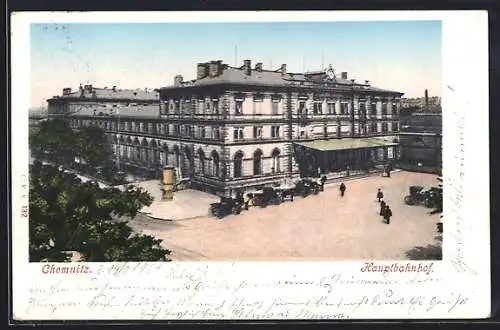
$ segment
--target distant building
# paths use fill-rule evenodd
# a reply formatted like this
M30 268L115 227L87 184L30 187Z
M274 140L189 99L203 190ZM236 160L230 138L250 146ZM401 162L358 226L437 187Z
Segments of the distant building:
M442 167L442 115L439 113L416 113L411 116L405 117L401 117L401 131L399 132L401 152L401 156L399 161L400 167L431 172L440 172Z
M108 133L119 163L129 170L138 170L149 176L158 175L164 165L173 165L181 177L188 178L196 188L227 194L235 191L276 183L286 178L311 175L344 173L347 168L351 175L398 157L399 110L402 93L373 87L368 81L360 82L348 78L347 71L336 75L332 68L317 72L295 73L287 72L286 64L275 70L265 70L260 62L252 68L250 60L245 60L241 67L232 67L219 61L200 63L196 66L197 78L185 82L182 76L176 76L172 86L161 88L156 92L137 92L112 89L97 89L90 86L81 87L76 93L66 88L62 95L48 100L50 115L67 117L74 128L94 123L104 128Z
M401 105L402 109L417 108L417 112L441 112L441 97L435 96L428 96L428 90L424 90L424 97L412 98L401 98Z

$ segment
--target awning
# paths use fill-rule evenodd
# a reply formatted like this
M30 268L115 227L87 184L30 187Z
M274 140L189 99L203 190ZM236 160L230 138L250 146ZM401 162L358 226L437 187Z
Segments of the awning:
M396 146L400 144L376 138L342 138L340 139L318 140L306 142L296 142L296 144L305 147L321 151L329 151L342 150L357 149L372 148L383 147Z

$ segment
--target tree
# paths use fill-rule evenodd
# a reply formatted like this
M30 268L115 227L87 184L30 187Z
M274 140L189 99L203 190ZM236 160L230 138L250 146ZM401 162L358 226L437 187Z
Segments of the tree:
M97 126L88 126L90 127L85 127L75 134L76 136L76 142L77 156L82 160L90 167L95 169L96 167L103 166L112 158L112 151L106 137L104 130Z
M76 154L75 145L76 141L75 136L71 129L64 120L58 119L54 119L41 122L39 128L29 136L29 145L33 157L49 161L57 164L66 166L72 163Z
M140 188L130 186L123 191L116 188L100 188L96 183L90 182L83 183L75 175L63 172L54 167L36 162L30 169L30 199L29 203L30 255L30 261L68 261L67 251L75 251L81 253L83 261L169 261L168 256L170 251L161 247L161 241L151 236L134 234L126 222L117 220L121 217L126 216L134 217L142 206L151 205L153 198Z

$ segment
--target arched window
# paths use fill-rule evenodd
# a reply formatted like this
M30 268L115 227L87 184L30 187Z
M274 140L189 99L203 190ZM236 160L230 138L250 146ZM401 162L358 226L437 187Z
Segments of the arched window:
M258 149L254 152L253 159L253 173L254 175L258 175L262 174L262 151L259 149Z
M212 171L212 175L215 177L219 177L219 156L217 152L215 151L213 151L211 155L212 160L211 163Z
M281 171L280 166L280 150L276 148L277 149L274 149L271 156L272 156L272 165L271 169L272 173L278 173Z
M242 177L243 154L243 152L241 151L237 151L234 157L234 176L235 178Z
M198 172L202 175L206 174L205 173L205 155L202 149L199 149L198 152L198 163L199 161Z

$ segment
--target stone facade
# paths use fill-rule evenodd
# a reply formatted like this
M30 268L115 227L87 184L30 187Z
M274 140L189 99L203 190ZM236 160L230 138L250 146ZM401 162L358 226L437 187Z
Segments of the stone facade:
M181 76L176 76L173 85L153 92L140 92L96 89L86 86L74 93L65 89L63 95L49 100L49 115L66 117L74 128L95 124L106 130L120 166L124 169L156 178L166 164L175 166L179 175L189 179L195 188L227 194L239 189L249 189L300 175L294 146L295 142L330 139L375 137L394 142L398 136L401 93L377 88L368 84L331 76L325 72L295 74L286 72L286 64L276 71L264 70L261 64L252 69L247 59L241 68L230 67L220 61L197 64L197 79L185 82ZM397 153L393 150L383 150L375 156L381 163Z

